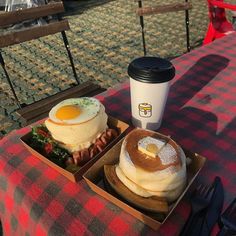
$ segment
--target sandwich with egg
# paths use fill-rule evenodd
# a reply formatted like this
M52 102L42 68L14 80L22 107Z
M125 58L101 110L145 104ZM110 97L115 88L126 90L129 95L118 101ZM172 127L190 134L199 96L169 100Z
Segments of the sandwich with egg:
M97 154L102 151L109 142L118 136L118 131L113 128L109 128L107 124L108 118L107 114L105 112L105 108L97 99L89 97L83 97L79 98L73 98L65 100L54 106L49 113L49 117L45 120L44 124L33 128L32 132L34 140L33 144L37 143L35 140L39 141L41 149L43 149L44 155L58 164L63 167L65 167L71 164L78 166L83 165ZM55 152L60 153L57 160Z

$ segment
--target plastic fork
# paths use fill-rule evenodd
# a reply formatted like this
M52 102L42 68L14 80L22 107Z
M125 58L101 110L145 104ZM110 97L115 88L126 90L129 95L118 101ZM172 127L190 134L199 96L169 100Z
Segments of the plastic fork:
M231 235L236 235L236 197L227 208L221 216L221 222L223 223L223 227L222 228L218 234L218 236Z
M199 185L193 193L193 197L192 197L190 202L191 204L191 211L189 219L188 219L183 228L180 234L181 236L190 235L189 232L196 216L200 214L201 212L207 208L210 202L211 196L211 192L212 186L208 187L210 186Z

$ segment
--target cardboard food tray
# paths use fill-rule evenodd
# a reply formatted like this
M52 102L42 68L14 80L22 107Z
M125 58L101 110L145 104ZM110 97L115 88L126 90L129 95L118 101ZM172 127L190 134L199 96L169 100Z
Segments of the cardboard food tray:
M185 194L204 165L206 160L207 159L198 154L190 152L191 151L184 150L186 157L191 158L191 163L187 167L187 175L188 180L187 185L184 191L174 204L172 204L167 216L161 221L153 214L149 214L135 208L131 206L115 193L108 192L105 187L103 182L104 174L103 169L104 165L113 165L117 163L119 159L120 152L121 146L123 139L122 139L114 146L101 158L91 167L87 171L83 176L83 177L92 190L113 203L149 226L156 231L165 222L172 213Z
M119 134L118 137L113 140L107 145L103 151L99 153L77 171L73 173L61 167L50 160L28 145L28 141L31 137L31 133L28 133L20 138L21 141L24 145L32 154L33 155L38 158L45 163L63 175L70 180L74 182L76 182L83 178L82 177L82 176L87 169L97 160L117 142L124 136L126 132L128 132L129 125L121 121L110 116L108 118L108 126L112 128L113 127L119 130Z

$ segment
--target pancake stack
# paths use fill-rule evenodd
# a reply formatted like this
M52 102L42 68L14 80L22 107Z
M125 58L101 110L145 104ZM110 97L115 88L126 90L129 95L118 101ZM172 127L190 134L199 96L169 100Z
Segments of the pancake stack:
M174 201L179 197L186 185L186 157L181 147L174 141L168 137L152 131L141 129L135 129L127 135L122 144L119 161L115 169L118 178L126 187L134 193L142 197L147 197L156 196L165 198L169 203Z

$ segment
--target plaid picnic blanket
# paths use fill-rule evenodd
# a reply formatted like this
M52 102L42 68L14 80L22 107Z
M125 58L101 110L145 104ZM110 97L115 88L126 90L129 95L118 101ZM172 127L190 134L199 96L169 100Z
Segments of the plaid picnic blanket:
M79 183L73 183L30 154L21 143L19 138L30 130L29 126L21 129L14 131L0 141L0 214L4 235L141 235L178 235L189 215L190 207L187 197L182 200L174 212L160 229L156 232L115 205L93 192L82 179ZM231 201L236 194L235 186L236 182L236 164L235 160L236 150L236 65L236 32L211 44L199 48L172 61L177 73L171 86L161 128L157 131L169 135L184 148L200 154L207 158L206 164L196 180L208 185L216 175L221 177L225 192L225 207ZM125 82L97 96L105 106L108 114L129 123L131 117L129 83ZM219 228L216 224L213 234L217 232Z

